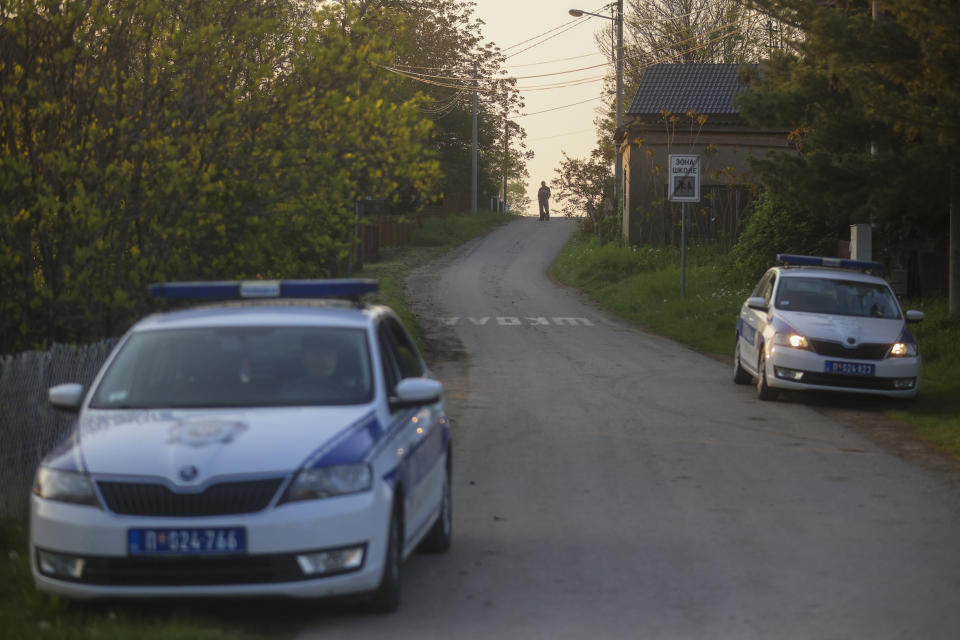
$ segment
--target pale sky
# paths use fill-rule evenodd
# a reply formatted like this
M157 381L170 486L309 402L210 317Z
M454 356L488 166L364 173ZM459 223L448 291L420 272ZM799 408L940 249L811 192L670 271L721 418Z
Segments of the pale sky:
M549 184L555 178L563 150L571 157L586 159L596 145L597 133L594 121L606 101L601 99L604 89L603 76L612 72L612 65L595 43L595 33L606 32L611 21L595 17L573 18L567 11L573 8L609 16L609 10L600 9L607 3L598 0L476 0L475 16L484 21L483 34L486 41L495 43L508 57L507 68L511 76L516 77L526 105L523 112L531 115L513 118L527 132L527 147L535 152L535 157L527 163L530 179L527 191L534 205L526 214L536 215L536 192L542 179ZM546 85L570 84L592 78L596 80L561 88L534 89ZM596 67L575 72L536 78L522 78L528 76L569 71L586 67ZM624 113L631 97L623 95ZM551 214L557 209L551 205Z

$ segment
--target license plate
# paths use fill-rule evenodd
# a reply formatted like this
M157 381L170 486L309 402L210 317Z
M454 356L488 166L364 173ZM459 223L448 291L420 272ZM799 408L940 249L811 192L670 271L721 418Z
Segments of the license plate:
M158 554L162 555L183 554L208 555L213 554L233 554L246 552L246 530L241 527L213 527L211 528L167 528L133 529L128 530L128 551L130 555Z
M874 376L874 364L832 361L825 361L825 372L834 374L858 376Z

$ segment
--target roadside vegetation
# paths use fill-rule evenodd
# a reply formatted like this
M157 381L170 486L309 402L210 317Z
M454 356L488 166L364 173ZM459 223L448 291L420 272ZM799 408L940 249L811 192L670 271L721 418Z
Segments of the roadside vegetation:
M0 519L0 618L4 624L3 637L10 640L45 638L61 640L85 639L208 640L292 637L304 622L317 613L317 608L309 604L257 601L255 606L245 606L232 601L157 603L125 602L82 604L39 593L34 588L28 558L27 513ZM423 344L415 319L404 298L403 279L411 270L511 219L512 215L482 210L475 214L462 214L426 219L421 227L414 231L409 244L383 252L381 261L369 264L355 276L377 279L381 288L370 300L393 307L419 343Z
M116 335L150 307L145 284L159 281L343 276L354 233L359 201L376 211L415 220L427 206L450 214L466 207L471 191L471 95L420 81L412 70L438 65L449 76L475 77L480 84L496 83L497 92L480 92L478 189L496 195L506 175L513 195L526 176L523 130L505 114L519 110L514 80L502 77L503 53L485 39L470 4L459 0L424 0L420 2L302 2L298 0L172 1L24 0L0 8L0 203L0 355L61 343L82 343Z
M685 296L680 295L681 272L679 248L627 248L601 242L588 234L578 233L564 249L553 266L553 274L561 283L581 289L606 308L656 333L688 345L705 354L732 361L736 323L742 303L763 272L762 268L748 280L731 263L728 253L711 246L688 248L686 265ZM903 307L919 309L925 313L924 321L911 327L920 343L923 360L923 373L918 399L911 401L874 398L857 404L866 410L882 412L911 426L916 436L929 441L956 457L960 457L960 318L949 316L945 299L902 300Z
M480 209L476 214L465 213L438 219L426 219L421 227L414 231L409 244L382 252L382 258L379 262L368 264L358 276L377 279L379 283L379 291L371 297L371 301L390 306L402 320L421 350L425 349L423 338L414 314L408 305L404 293L404 279L414 269L434 259L452 249L512 219L513 215Z

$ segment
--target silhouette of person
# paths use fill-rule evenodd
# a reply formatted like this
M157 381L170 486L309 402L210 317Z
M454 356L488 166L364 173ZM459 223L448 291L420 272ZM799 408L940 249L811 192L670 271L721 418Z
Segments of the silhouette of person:
M546 185L545 181L541 181L541 186L538 191L538 196L540 220L549 220L549 200L551 193L550 189Z

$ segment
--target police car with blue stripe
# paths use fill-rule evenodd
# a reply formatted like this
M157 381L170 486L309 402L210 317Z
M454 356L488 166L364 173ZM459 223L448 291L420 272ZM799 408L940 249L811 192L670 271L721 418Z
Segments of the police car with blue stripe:
M755 383L760 400L775 400L780 389L854 392L912 399L918 391L922 368L919 345L906 324L921 321L924 313L915 310L903 311L889 284L875 273L884 266L877 262L783 254L776 256L782 264L766 271L742 307L737 325L733 380L739 384Z
M52 406L79 414L74 429L41 463L36 474L31 503L30 551L35 583L40 590L73 598L279 595L310 598L364 593L377 611L392 611L398 606L401 562L414 551L445 552L452 542L451 434L441 389L396 315L388 307L360 303L360 297L377 289L373 280L301 280L264 282L169 283L151 286L152 296L189 300L236 299L156 314L139 321L122 337L89 388L67 383L49 389Z

